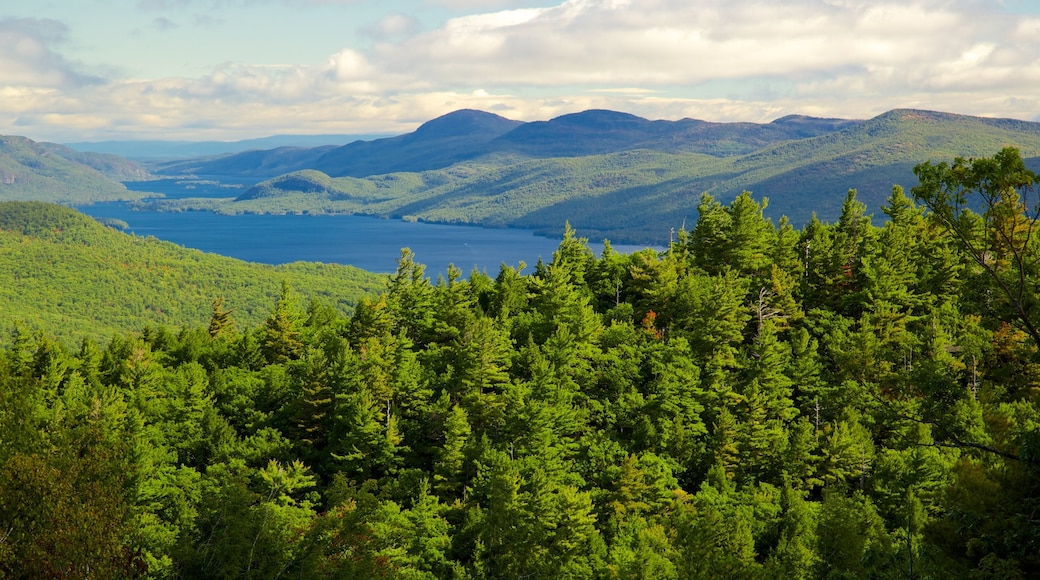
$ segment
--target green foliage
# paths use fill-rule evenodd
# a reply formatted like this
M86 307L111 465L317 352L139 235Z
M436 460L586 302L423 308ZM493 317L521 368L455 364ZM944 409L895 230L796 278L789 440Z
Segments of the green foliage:
M948 251L957 236L895 188L885 207L891 220L877 228L853 191L835 224L814 220L801 233L763 217L764 204L745 194L726 206L704 195L700 221L662 252L593 255L570 227L552 260L527 273L504 265L495 279L475 272L466 280L455 267L434 284L406 250L380 294L360 298L350 315L318 299L305 304L295 278L269 297L262 316L246 321L210 295L199 299L202 315L175 331L156 325L100 343L85 338L75 348L17 323L0 350L0 574L10 576L381 578L864 578L1030 577L1039 575L1040 427L1038 346L1000 295L979 292L987 274L969 253ZM65 240L66 246L117 248L140 243L60 209L29 205L0 216L12 248ZM1004 225L1023 223L1024 205L1016 202L985 219L967 219L975 239L993 239ZM1022 295L1035 299L1034 272L1021 274ZM992 274L1005 275L1015 262L1012 248ZM324 284L340 284L336 269L328 269Z
M222 299L224 327L230 319L245 329L265 319L284 279L306 298L327 300L342 311L348 311L362 295L383 287L383 277L346 266L299 263L275 267L250 263L184 248L152 238L133 237L105 227L71 209L40 203L0 202L0 277L7 282L0 286L0 325L7 331L16 320L31 329L44 329L52 336L75 341L84 336L96 341L146 326L194 326L211 320L214 312L209 306L214 299Z
M114 156L78 152L60 145L35 142L24 137L0 136L0 201L41 201L71 203L89 203L101 201L134 200L144 197L141 193L129 191L120 181L135 179L147 179L151 175L137 164Z

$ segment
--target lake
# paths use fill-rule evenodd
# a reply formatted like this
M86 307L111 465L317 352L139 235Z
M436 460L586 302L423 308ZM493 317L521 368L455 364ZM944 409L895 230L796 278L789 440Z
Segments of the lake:
M537 235L528 230L430 224L347 215L325 216L299 215L244 215L228 216L207 212L166 213L133 210L122 202L76 207L79 211L97 218L117 218L130 224L128 231L140 236L151 236L187 247L253 262L272 264L307 261L348 264L374 272L393 272L402 247L409 247L434 279L453 263L468 275L473 268L485 271L494 278L503 262L513 267L523 260L532 269L539 258L549 261L560 240ZM160 192L169 198L196 197L231 197L241 191L201 180L193 183L180 180L128 183L128 187L140 191ZM639 251L643 246L614 245L615 250L622 252ZM598 255L602 252L602 243L590 243L589 247Z

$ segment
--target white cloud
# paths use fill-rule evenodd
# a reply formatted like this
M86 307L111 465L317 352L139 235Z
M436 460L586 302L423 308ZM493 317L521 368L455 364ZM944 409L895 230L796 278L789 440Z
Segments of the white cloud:
M542 6L549 2L544 0L426 0L423 4L446 7L458 11L464 11L494 9L504 9L522 7Z
M414 17L406 14L395 12L385 16L375 23L371 25L363 27L359 31L361 35L380 41L386 41L411 36L418 32L422 29L422 24Z
M554 6L532 7L530 2L475 2L504 9L453 18L437 28L416 34L418 22L408 14L393 13L364 31L379 42L369 49L345 48L320 63L265 66L250 64L224 65L197 79L124 80L97 87L78 82L73 67L53 49L66 32L54 21L0 21L0 67L9 77L0 93L0 119L45 133L68 127L95 132L141 130L149 124L170 138L235 138L282 132L377 132L409 130L421 122L457 108L479 108L522 120L543 119L588 108L613 108L652 118L692 117L720 121L768 121L788 113L864 118L898 107L917 107L962 113L1035 119L1040 107L1040 19L1012 14L972 0L905 0L896 2L805 0L779 3L745 0L569 0ZM192 0L145 0L157 6L185 5ZM443 1L457 8L467 3Z
M772 4L719 0L694 3L662 0L637 3L571 0L553 8L508 11L453 19L440 29L383 49L377 58L398 74L422 70L450 85L473 79L502 86L602 83L692 85L712 79L760 76L816 76L830 74L849 66L902 65L931 60L957 47L957 37L970 37L966 30L951 36L957 25L975 24L963 15L924 6L837 7L819 2Z
M202 8L211 8L228 6L237 7L247 7L266 4L281 4L294 7L309 6L350 6L366 1L364 0L138 0L136 5L138 9L148 11L166 11L187 8L191 6L198 6Z
M97 83L99 79L77 71L77 67L53 48L62 43L67 35L67 29L64 24L53 20L21 18L0 20L0 72L0 81L6 87L21 87L68 88L79 85Z

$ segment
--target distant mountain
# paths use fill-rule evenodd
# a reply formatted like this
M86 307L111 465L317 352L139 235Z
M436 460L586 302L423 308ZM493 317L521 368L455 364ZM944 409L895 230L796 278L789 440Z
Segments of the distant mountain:
M78 152L62 145L36 142L20 136L0 136L0 200L28 200L76 203L87 203L96 201L140 199L141 194L127 190L119 181L147 179L151 174L137 163L113 156Z
M687 119L676 121L652 121L630 114L605 110L593 110L561 116L548 121L525 123L474 110L460 110L429 121L412 133L373 141L359 141L335 148L254 151L215 158L182 161L154 166L159 173L269 177L303 169L315 169L334 177L364 177L396 172L416 172L441 169L460 162L484 158L506 163L522 158L576 157L642 149L671 153L704 153L717 156L729 156L746 154L773 143L822 135L856 124L861 121L791 116L766 124L744 123L716 123Z
M338 146L355 141L383 138L386 134L328 134L326 135L280 135L237 141L175 141L151 140L84 142L66 143L67 147L83 152L93 152L117 155L129 159L154 162L158 161L220 156L254 150L273 149L283 147L295 147L306 148L326 146Z
M799 227L815 212L824 220L836 219L847 190L854 187L871 210L878 212L894 185L915 186L912 166L923 161L990 155L1007 145L1017 146L1026 158L1040 156L1040 123L973 117L918 110L895 110L863 122L790 117L766 125L675 122L682 130L669 134L699 134L705 145L713 142L705 136L714 134L716 146L730 151L751 147L755 141L770 144L739 155L692 153L675 146L671 152L642 148L591 155L536 158L526 155L479 157L436 170L390 173L363 177L333 177L315 170L298 171L257 184L234 200L159 201L155 207L207 209L228 213L257 212L354 213L438 222L533 228L545 234L560 234L564 220L592 239L607 238L617 242L663 243L671 229L696 219L696 207L703 191L727 202L743 190L770 199L766 212L775 219L785 214ZM569 142L586 141L585 150L613 149L626 142L648 142L670 133L651 122L623 114L593 111L542 125L525 124L492 140L537 148L539 143L563 153L546 135L566 133L559 128L569 126L583 137Z
M18 321L31 329L38 326L74 343L83 337L106 341L115 333L125 333L156 325L206 327L214 298L223 297L240 329L257 326L274 306L284 279L307 300L315 297L346 312L360 297L383 289L385 277L347 266L299 263L280 266L259 265L186 248L152 238L134 237L105 226L72 209L51 204L28 202L0 202L0 294L0 318L6 327Z
M334 177L347 176L361 177L395 172L418 171L442 168L488 153L488 143L523 124L494 114L471 110L460 110L425 123L412 133L391 138L365 142L355 142L325 153L313 165L305 168L316 169Z
M788 215L797 226L805 223L814 212L827 221L837 216L846 190L854 187L871 210L878 211L894 184L914 186L913 166L922 161L989 155L1008 145L1018 146L1025 158L1040 158L1040 123L975 117L901 108L864 121L788 116L767 124L692 121L650 121L627 113L593 110L535 123L522 123L481 111L462 110L431 120L413 132L396 137L314 148L285 147L163 165L163 171L270 177L233 199L155 201L151 206L169 210L204 209L229 213L352 213L437 222L532 228L542 233L558 234L566 220L588 236L622 242L661 243L667 231L695 218L698 199L704 191L725 202L744 190L771 201L766 211L772 218ZM39 199L74 203L138 197L107 177L123 179L141 174L140 166L111 156L78 153L64 147L11 136L0 140L0 199Z
M295 171L302 167L314 166L321 156L336 148L332 146L326 146L309 148L285 146L272 149L261 149L197 159L166 161L151 164L151 168L156 172L167 175L225 175L267 177Z
M821 135L858 123L858 121L804 117L787 117L768 124L742 123L717 123L688 119L676 121L651 121L630 114L601 110L592 110L563 116L548 121L527 123L495 140L491 150L515 152L538 158L567 157L602 154L637 149L646 149L670 153L690 152L722 156L745 154L772 143Z
M303 169L316 169L333 176L354 176L359 177L401 171L419 171L446 167L452 164L484 154L490 141L521 124L493 114L472 110L460 110L425 123L414 132L403 135L366 141L357 140L338 147L291 148L251 151L212 158L186 160L154 165L155 171L165 174L227 175L268 177Z

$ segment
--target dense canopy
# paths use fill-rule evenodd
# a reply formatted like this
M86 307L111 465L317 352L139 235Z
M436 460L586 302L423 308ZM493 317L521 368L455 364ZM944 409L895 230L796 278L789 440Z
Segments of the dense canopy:
M923 180L913 199L894 187L878 227L851 191L835 224L814 220L801 231L763 217L764 202L744 193L727 205L703 195L698 222L662 252L593 255L570 229L549 264L503 266L496 278L452 270L434 282L405 250L383 293L361 300L348 317L317 300L306 304L287 283L262 324L243 328L218 300L209 326L155 327L70 349L42 334L12 333L0 356L0 575L49 577L444 578L882 578L1021 577L1040 575L1040 361L1035 333L1038 247L1028 197L1036 176L1022 173L973 206L980 184L964 177L1003 168L997 156L994 168L969 161L918 168ZM938 195L953 185L965 204Z

